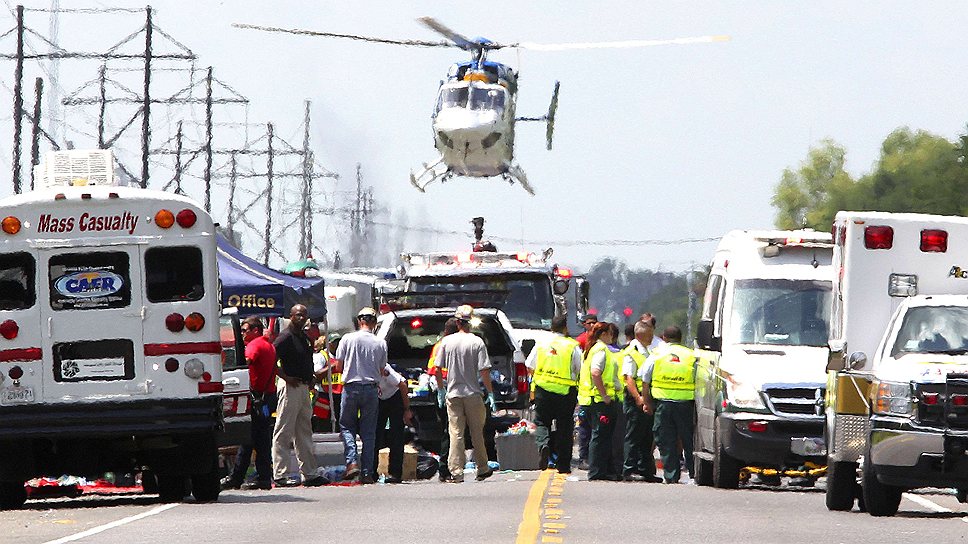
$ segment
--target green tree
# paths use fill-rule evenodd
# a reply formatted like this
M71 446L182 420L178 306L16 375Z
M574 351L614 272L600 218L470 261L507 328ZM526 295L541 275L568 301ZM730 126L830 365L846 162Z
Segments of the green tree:
M810 149L807 159L803 161L797 170L785 169L779 182L775 187L772 202L777 211L775 223L777 227L786 230L805 228L813 228L817 230L827 230L837 210L852 203L857 184L844 169L846 153L845 149L827 138L821 142L820 146Z

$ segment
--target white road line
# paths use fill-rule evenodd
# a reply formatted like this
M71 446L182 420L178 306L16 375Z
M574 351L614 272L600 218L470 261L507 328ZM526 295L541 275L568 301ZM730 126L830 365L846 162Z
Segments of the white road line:
M908 493L904 493L903 497L935 512L942 513L951 513L953 511L934 502L921 496ZM968 523L968 516L960 518L963 522Z
M177 503L163 505L146 512L131 516L89 529L79 533L58 539L46 542L43 544L63 544L91 536L147 517L161 513L177 506Z

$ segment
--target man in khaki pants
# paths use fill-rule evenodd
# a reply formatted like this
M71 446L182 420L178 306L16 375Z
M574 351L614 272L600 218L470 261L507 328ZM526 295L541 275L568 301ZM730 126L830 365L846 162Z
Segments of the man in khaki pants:
M484 341L471 332L474 308L464 304L455 311L459 331L442 339L437 352L437 365L448 369L446 384L446 401L449 423L450 448L448 461L451 477L445 481L459 483L463 481L463 472L466 459L464 433L465 426L469 429L474 447L474 456L477 469L476 480L481 481L494 474L488 463L483 431L487 414L480 385L482 381L487 392L487 400L493 412L496 408L490 375L491 366Z

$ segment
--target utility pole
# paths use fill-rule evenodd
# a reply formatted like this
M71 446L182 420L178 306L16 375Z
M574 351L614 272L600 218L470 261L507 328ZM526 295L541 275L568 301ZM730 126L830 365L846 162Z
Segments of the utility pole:
M313 212L312 205L312 153L309 146L310 142L310 100L305 100L303 149L302 176L303 185L302 190L302 198L300 218L300 231L299 252L301 257L307 257L312 247L312 216Z
M145 44L144 67L144 88L142 112L142 172L140 184L142 188L147 188L149 179L150 107L151 103L150 91L152 49L152 33L153 29L152 20L152 9L149 5L146 9Z
M46 94L46 108L48 120L47 127L47 132L50 138L56 140L58 136L60 112L60 105L57 100L60 87L59 78L60 57L54 57L50 59L48 74L49 87ZM59 24L60 0L51 0L48 34L49 40L53 47L59 47Z
M268 122L267 127L268 150L267 157L267 178L266 201L266 220L264 236L263 265L268 266L268 262L271 248L271 229L273 218L272 208L273 186L273 124Z
M34 169L39 163L39 142L40 130L41 108L43 93L43 79L39 77L35 79L35 101L33 110L31 146L31 181L30 186L31 190L35 190L35 174Z
M17 46L14 89L14 108L13 117L14 131L13 154L13 189L15 194L21 193L21 139L23 108L22 85L24 62L24 9L23 5L17 5Z

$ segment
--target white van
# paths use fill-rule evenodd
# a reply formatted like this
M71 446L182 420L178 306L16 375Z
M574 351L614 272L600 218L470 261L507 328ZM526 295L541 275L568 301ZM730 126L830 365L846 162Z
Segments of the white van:
M830 344L829 381L826 404L829 459L826 505L830 510L850 510L858 494L857 473L860 467L863 498L867 511L876 517L896 514L903 490L924 487L955 487L960 501L965 502L968 481L968 319L968 218L879 212L839 212L834 223L835 244L834 266L838 273L834 288Z
M45 188L0 200L0 508L14 508L24 504L24 481L40 475L126 473L145 466L154 471L163 500L181 500L190 476L194 498L203 501L215 500L219 492L215 435L222 427L222 393L215 233L212 218L190 199L175 194L114 185L110 151L61 151L47 156Z
M822 464L825 454L823 436L823 405L832 274L830 234L807 230L791 231L732 231L722 238L712 261L697 338L696 395L696 426L694 442L695 483L725 488L737 488L743 468L749 466L775 469L798 468L808 461Z

